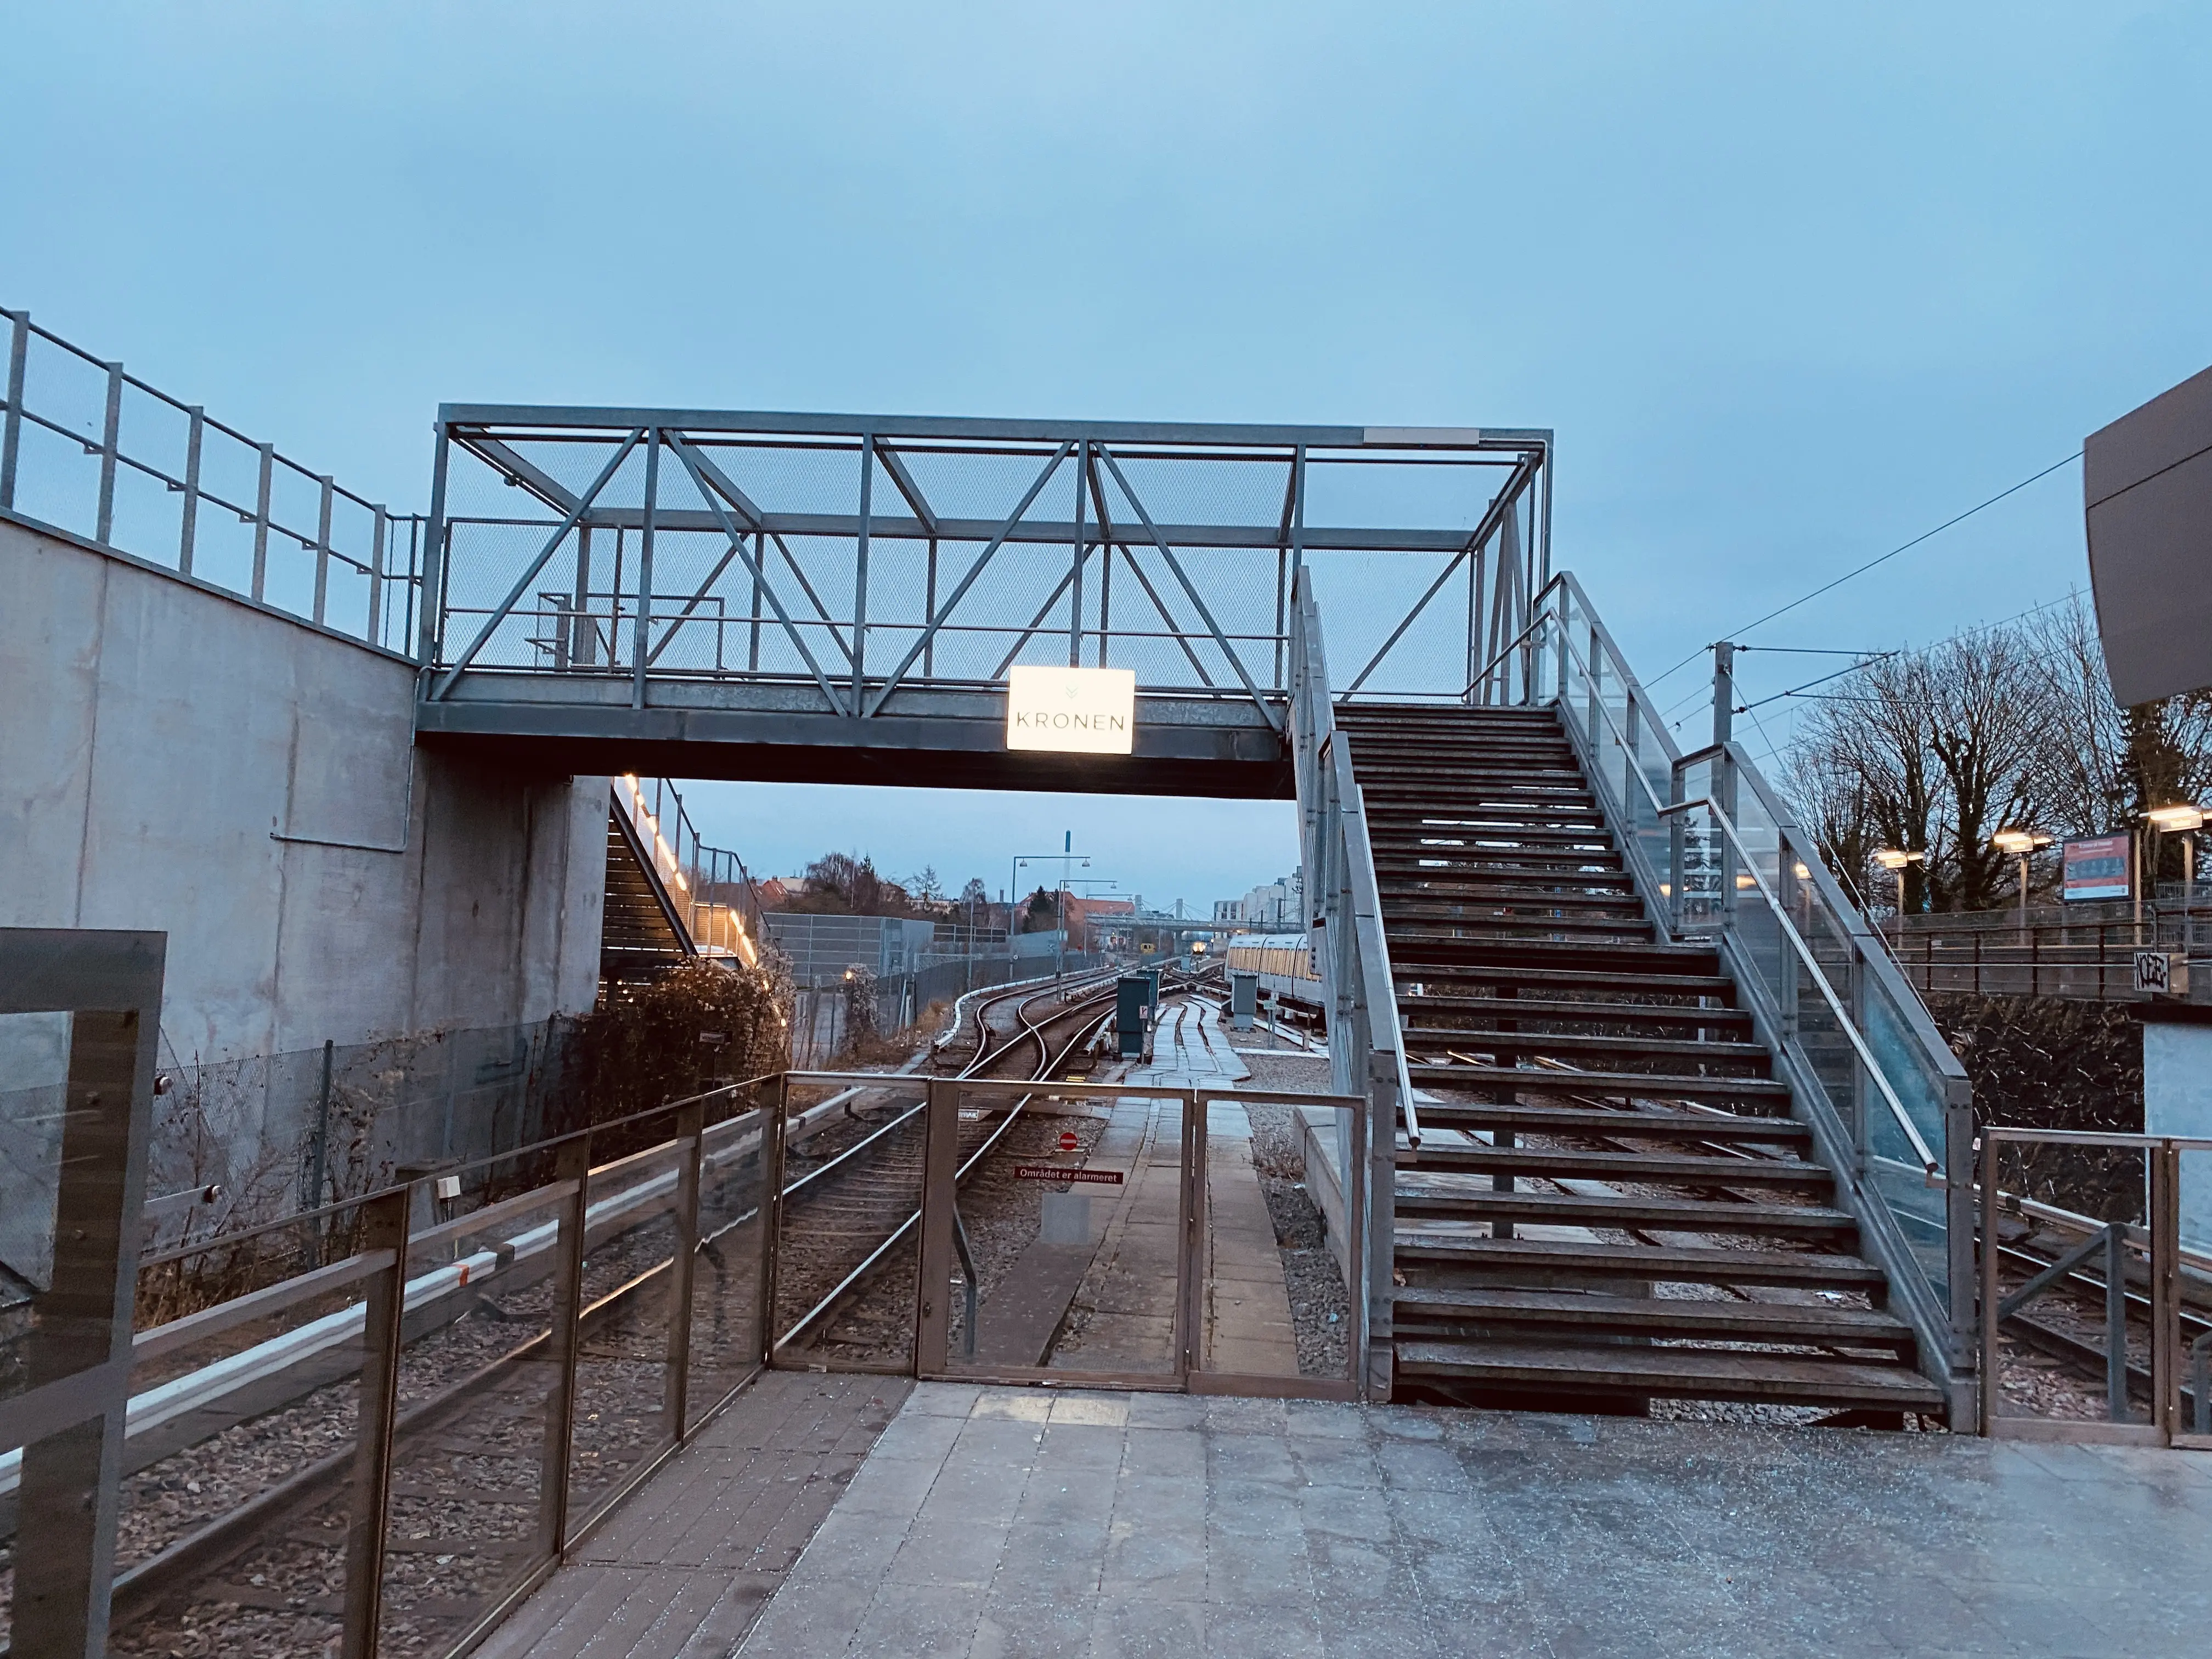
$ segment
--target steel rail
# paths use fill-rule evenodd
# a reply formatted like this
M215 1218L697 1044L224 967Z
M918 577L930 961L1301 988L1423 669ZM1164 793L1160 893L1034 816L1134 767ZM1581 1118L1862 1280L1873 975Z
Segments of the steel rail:
M1109 1000L1100 996L1089 998L1032 1022L1018 1009L1017 1014L1025 1029L994 1050L986 1048L988 1029L984 1010L1010 999L1001 996L978 1006L978 1022L982 1033L977 1057L958 1075L964 1079L1033 1040L1039 1045L1040 1061L1035 1073L1024 1081L1039 1082L1076 1047L1089 1024L1079 1025L1077 1036L1055 1052L1043 1035L1043 1028L1089 1012ZM917 1207L813 1307L774 1341L772 1352L782 1350L814 1327L879 1265L919 1223L921 1212ZM1034 1091L1021 1097L998 1127L955 1173L957 1186L996 1145L1035 1096ZM919 1104L805 1179L822 1174L915 1117L927 1108ZM1030 992L1022 998L1024 1006L1048 994Z

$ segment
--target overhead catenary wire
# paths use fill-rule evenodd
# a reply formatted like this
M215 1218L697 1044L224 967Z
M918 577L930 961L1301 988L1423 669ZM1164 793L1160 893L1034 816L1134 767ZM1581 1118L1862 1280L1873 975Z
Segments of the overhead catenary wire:
M2082 452L2078 450L1880 556L1849 570L1791 601L1732 631L1733 635L1747 633L1781 617L1883 564L2081 458ZM1689 665L1711 646L1697 647L1645 685L1647 691Z
M1999 629L2079 598L2079 587L2069 587L2068 592L2007 617L1960 629L1929 642L1919 649L1925 650ZM1807 695L1810 688L1866 666L1869 663L1897 654L1896 651L1862 653L1864 659L1845 669L1759 701L1762 703L1786 698L1802 698L1808 701L1870 701L1840 694ZM1661 714L1662 721L1671 721L1669 730L1679 731L1684 721L1671 719L1675 713L1708 694L1705 687L1698 687ZM1808 650L1769 647L1742 647L1741 650ZM1753 705L1739 705L1735 712L1744 712Z

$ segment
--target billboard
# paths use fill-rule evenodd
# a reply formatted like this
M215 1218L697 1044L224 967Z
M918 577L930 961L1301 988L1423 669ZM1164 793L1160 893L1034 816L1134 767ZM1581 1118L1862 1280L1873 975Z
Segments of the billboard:
M2212 369L2207 369L2099 431L2085 441L2083 476L2085 525L2099 628L2115 702L2124 707L2212 685Z
M2067 902L2130 898L2132 894L2132 836L2121 834L2067 840L2063 846L2063 867L2062 896Z

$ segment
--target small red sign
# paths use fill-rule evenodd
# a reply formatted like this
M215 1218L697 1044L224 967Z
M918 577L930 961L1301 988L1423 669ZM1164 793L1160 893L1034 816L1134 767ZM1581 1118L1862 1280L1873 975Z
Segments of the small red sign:
M1121 1171L1051 1164L1021 1164L1015 1167L1013 1173L1017 1180L1084 1184L1119 1185L1124 1184L1124 1175Z
M1078 1135L1073 1131L1064 1130L1058 1135L1058 1149L1064 1152L1072 1152L1079 1150L1079 1141Z

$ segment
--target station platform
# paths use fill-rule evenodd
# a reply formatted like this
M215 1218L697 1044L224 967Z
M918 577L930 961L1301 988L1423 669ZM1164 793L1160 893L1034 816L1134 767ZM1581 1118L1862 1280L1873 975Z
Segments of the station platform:
M492 1659L818 1659L900 1656L1374 1655L1410 1659L1467 1655L2199 1656L2212 1621L2212 1457L2108 1447L2024 1445L1951 1436L1746 1427L1455 1410L1022 1389L772 1372L665 1470L480 1650Z

